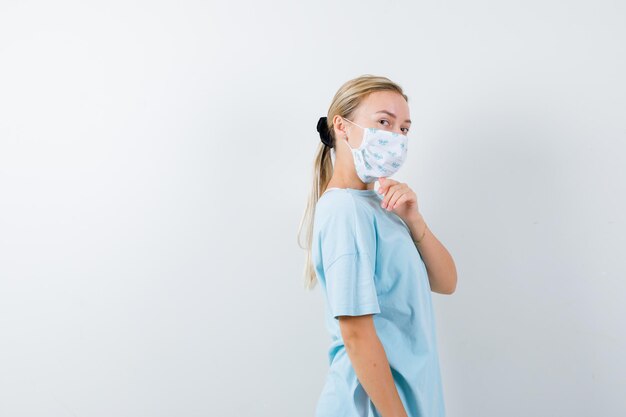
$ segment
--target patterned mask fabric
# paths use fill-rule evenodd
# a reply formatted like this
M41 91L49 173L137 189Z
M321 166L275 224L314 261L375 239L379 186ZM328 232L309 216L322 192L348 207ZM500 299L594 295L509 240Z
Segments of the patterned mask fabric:
M370 183L375 181L380 177L388 177L396 173L401 167L406 160L408 140L406 135L381 129L371 128L365 128L345 118L344 119L363 129L364 133L361 145L355 149L351 147L347 140L344 141L351 150L353 157L357 174L364 183Z

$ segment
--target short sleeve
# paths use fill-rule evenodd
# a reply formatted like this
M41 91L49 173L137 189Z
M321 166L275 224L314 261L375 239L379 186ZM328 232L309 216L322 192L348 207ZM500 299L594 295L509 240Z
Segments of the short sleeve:
M332 264L326 272L327 295L332 316L336 318L341 315L355 316L380 313L374 279L374 269L368 255L360 252L342 255L336 260Z
M328 305L332 316L337 319L341 315L355 316L381 313L375 284L376 236L373 218L365 206L361 206L355 201L353 196L346 192L335 192L332 201L327 201L325 220L320 242Z

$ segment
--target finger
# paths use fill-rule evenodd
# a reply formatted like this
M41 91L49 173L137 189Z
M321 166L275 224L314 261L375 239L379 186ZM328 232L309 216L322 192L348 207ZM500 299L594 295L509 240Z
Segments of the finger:
M397 206L399 201L402 197L406 195L406 193L401 189L397 189L390 198L387 207L388 210L392 210Z
M397 183L396 185L392 185L385 194L385 195L382 202L382 206L383 208L387 208L391 199L396 191L398 190L398 188Z
M405 193L396 200L398 201L395 201L391 207L393 208L391 209L395 209L398 207L402 204L408 201L408 194Z
M383 177L380 178L384 178L384 183L380 186L379 190L382 194L386 194L392 186L399 183L397 181Z
M388 206L391 210L397 206L397 201L401 196L411 192L411 191L406 183L401 183L397 182L393 187L390 187L390 192L385 196L386 200L386 204L385 208Z
M378 192L382 194L384 193L384 187L386 178L384 177L379 177L378 179L379 185Z

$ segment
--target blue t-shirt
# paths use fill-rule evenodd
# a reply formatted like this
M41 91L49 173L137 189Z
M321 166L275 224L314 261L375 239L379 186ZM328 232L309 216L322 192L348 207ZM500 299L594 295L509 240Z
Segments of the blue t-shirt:
M316 407L315 417L379 417L377 410L358 380L344 346L338 320L339 315L354 316L372 314L376 332L384 348L398 392L409 417L445 417L445 411L430 286L425 265L413 241L408 227L396 214L381 207L382 196L376 190L361 190L346 188L330 188L318 199L314 217L312 255L316 274L324 295L326 311L325 322L332 341L328 352L329 370Z

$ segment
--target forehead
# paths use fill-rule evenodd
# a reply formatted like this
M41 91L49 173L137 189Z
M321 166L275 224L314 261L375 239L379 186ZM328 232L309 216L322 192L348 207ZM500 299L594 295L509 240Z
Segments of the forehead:
M368 116L381 110L386 110L395 114L399 120L410 119L409 107L407 102L402 95L394 91L375 91L366 96L359 107L359 113L364 116Z

